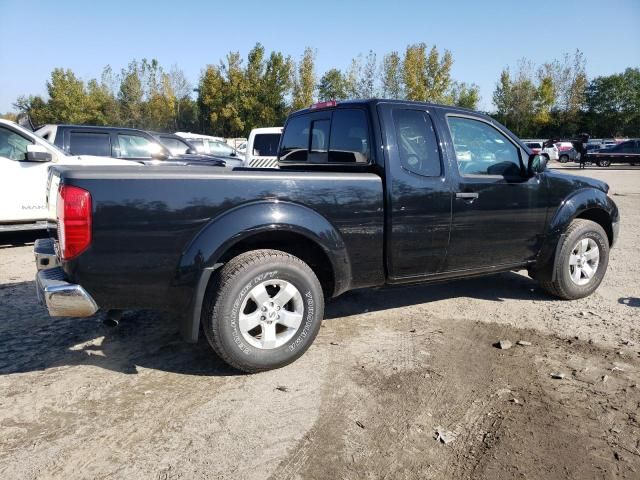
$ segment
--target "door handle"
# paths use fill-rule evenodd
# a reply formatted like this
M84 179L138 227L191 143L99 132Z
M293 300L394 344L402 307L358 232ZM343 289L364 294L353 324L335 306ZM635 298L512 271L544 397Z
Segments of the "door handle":
M459 192L455 194L456 198L464 199L466 201L472 201L478 198L480 195L476 192Z

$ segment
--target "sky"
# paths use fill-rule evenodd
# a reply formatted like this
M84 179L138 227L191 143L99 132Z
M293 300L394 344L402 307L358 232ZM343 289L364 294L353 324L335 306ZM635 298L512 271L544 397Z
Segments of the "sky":
M302 1L195 1L97 0L69 1L0 0L0 112L13 111L12 104L19 95L46 94L46 82L55 67L69 68L85 80L98 77L107 63L117 72L133 59L155 58L167 69L176 64L196 86L201 70L208 64L217 64L230 51L238 51L244 56L259 41L268 51L277 50L298 59L307 45L317 50L316 64L318 76L330 68L347 69L353 56L373 50L379 57L393 50L403 51L408 44L421 42L451 51L454 61L452 76L455 80L478 84L481 95L480 110L493 110L491 97L501 70L507 66L516 67L519 59L525 57L536 64L555 59L579 49L585 54L588 78L622 72L626 67L640 67L640 0L542 0L534 1L470 0Z

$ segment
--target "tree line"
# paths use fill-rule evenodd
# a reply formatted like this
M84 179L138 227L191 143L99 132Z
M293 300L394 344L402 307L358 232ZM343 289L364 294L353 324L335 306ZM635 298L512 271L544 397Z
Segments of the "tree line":
M354 57L346 69L331 68L320 75L316 66L316 50L307 47L298 59L276 51L267 52L258 42L244 59L238 52L230 52L217 64L204 67L196 85L192 85L177 66L166 69L155 59L134 60L118 72L106 65L99 79L82 80L69 69L55 68L47 82L47 98L38 95L20 96L14 104L18 111L28 113L35 124L64 123L125 126L160 131L189 131L231 137L245 136L255 127L282 125L289 112L308 106L317 101L379 97L434 102L477 109L480 99L478 86L453 79L451 73L453 58L451 52L421 43L407 45L404 51L392 51L380 57L373 51ZM584 130L595 136L638 135L640 131L640 70L631 67L621 74L587 79L583 53L578 52L537 66L523 58L513 70L508 67L502 71L493 94L494 116L521 137L567 137Z
M585 132L594 137L640 136L640 68L628 68L622 73L588 79L585 70L586 61L583 54L578 50L573 55L565 54L562 58L546 62L536 67L531 61L522 58L514 71L507 67L502 71L493 94L493 100L496 110L493 114L495 118L523 138L563 138L573 137L580 132Z

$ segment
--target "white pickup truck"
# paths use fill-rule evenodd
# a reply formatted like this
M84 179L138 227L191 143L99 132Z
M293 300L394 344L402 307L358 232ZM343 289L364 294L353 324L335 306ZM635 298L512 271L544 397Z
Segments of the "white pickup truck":
M277 152L280 139L284 127L268 127L266 128L256 128L251 131L247 142L244 165L245 167L260 168L278 168Z
M47 215L46 198L49 165L141 165L137 162L104 157L68 155L58 148L32 132L9 120L0 119L0 232L8 231L31 230L45 228Z

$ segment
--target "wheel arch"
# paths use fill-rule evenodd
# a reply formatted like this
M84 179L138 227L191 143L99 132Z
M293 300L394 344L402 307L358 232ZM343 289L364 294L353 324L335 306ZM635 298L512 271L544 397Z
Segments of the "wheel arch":
M299 258L309 265L318 278L327 297L337 295L349 289L351 274L351 265L344 241L336 228L324 217L312 209L295 203L276 201L266 201L244 205L231 210L208 223L190 244L182 255L176 279L177 284L193 284L190 305L181 323L181 332L187 341L197 342L202 309L206 293L212 286L213 273L230 259L244 252L266 248L283 251Z
M604 191L594 188L584 188L577 191L565 199L553 214L548 225L544 243L536 260L535 271L536 278L543 280L551 280L558 260L557 248L564 236L564 233L573 220L579 218L593 221L601 226L607 235L610 247L614 245L616 235L614 226L619 220L619 215L617 207Z

